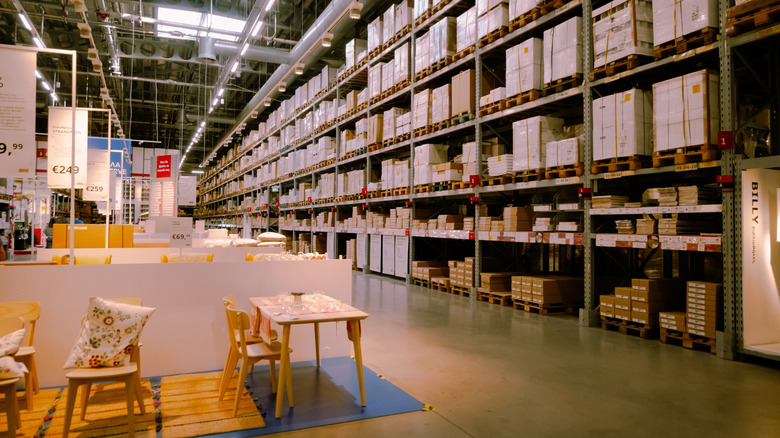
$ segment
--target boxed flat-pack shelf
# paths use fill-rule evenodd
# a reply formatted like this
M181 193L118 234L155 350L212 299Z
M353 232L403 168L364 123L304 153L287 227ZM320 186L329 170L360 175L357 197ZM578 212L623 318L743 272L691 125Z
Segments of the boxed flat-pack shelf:
M591 169L592 173L612 172L622 170L633 170L648 166L651 162L648 157L652 154L652 131L653 125L652 96L649 91L634 88L627 91L593 100L593 157L594 163Z
M594 60L590 76L592 80L635 68L640 65L653 59L653 17L652 2L644 0L622 0L611 2L592 11L593 28L593 44Z

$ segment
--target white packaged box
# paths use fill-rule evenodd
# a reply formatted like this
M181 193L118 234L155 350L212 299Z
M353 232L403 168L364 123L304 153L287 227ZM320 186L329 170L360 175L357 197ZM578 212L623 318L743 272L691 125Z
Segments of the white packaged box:
M322 90L325 90L330 84L334 83L337 79L337 68L328 66L325 66L322 71L321 76L321 84L320 86Z
M510 48L506 50L506 97L511 97L534 89L538 90L542 90L542 40L538 38L531 38L516 46Z
M582 34L582 17L574 17L544 32L543 49L543 83L545 84L583 72L581 32Z
M395 76L394 61L392 60L385 63L380 63L381 67L381 91L384 92L391 89L395 85L394 74Z
M432 181L433 166L429 164L422 165L415 165L414 170L414 184L417 185L430 184L434 181Z
M368 25L368 29L367 50L370 52L380 48L383 44L383 16L380 15L375 19Z
M446 163L448 161L447 158L448 145L442 144L423 144L414 148L414 162L415 166Z
M560 138L563 125L563 119L545 116L537 116L531 118L517 121L513 123L513 168L514 172L540 169L546 167L546 150L545 145L549 142L555 141Z
M381 94L382 90L382 65L383 64L379 63L368 67L368 82L369 98L377 97Z
M451 103L450 94L450 84L448 83L431 91L431 123L434 124L449 120L451 110L450 101Z
M393 64L395 69L394 76L394 81L393 85L409 80L409 44L408 42L401 45L395 50Z
M409 186L409 160L403 160L401 161L396 161L394 165L394 188L401 188Z
M431 0L414 0L414 10L413 17L416 19L425 13L431 6Z
M560 166L575 165L579 163L579 138L573 138L556 141L546 143L546 166L548 169Z
M439 170L434 172L432 176L432 182L435 183L454 181L462 181L463 177L463 170L459 169L447 169L445 170Z
M622 59L630 55L637 55L654 56L653 37L653 18L652 3L647 0L617 0L609 3L593 11L593 36L594 68L605 67L608 63Z
M593 159L597 161L620 157L629 157L635 155L651 155L653 150L652 139L652 97L651 92L634 88L628 91L593 100Z
M416 43L415 50L416 48L415 67L415 75L431 65L430 50L430 32L426 32L426 33L416 39Z
M350 68L357 65L359 62L359 55L366 50L367 46L367 41L362 39L353 39L346 43L345 50L345 58L346 56L345 68L349 69Z
M457 17L456 42L456 51L460 52L476 44L476 26L477 14L476 5Z
M485 15L478 17L478 30L477 37L480 38L487 36L491 32L499 30L503 27L507 27L509 24L509 16L507 4L502 4L497 7L488 11Z
M718 28L718 0L653 0L652 4L653 16L653 37L654 45L657 46L708 27Z
M394 37L396 33L395 24L395 5L391 5L383 14L383 25L382 42L383 44L388 43L390 39Z
M532 10L536 6L541 3L541 0L508 0L509 8L509 19L513 20Z
M653 125L654 151L663 151L686 147L710 144L717 144L717 134L719 123L719 76L714 71L703 70L653 84Z
M407 29L411 27L412 21L413 8L411 0L402 0L402 2L395 7L395 32L396 34Z
M457 46L456 40L457 32L457 17L443 17L440 21L436 22L430 29L430 62L432 64L445 59L455 53Z
M431 124L431 109L430 105L431 101L431 89L424 89L414 94L412 129L425 128Z
M394 184L395 176L395 164L397 160L393 159L390 159L381 161L381 190L389 190L395 188Z

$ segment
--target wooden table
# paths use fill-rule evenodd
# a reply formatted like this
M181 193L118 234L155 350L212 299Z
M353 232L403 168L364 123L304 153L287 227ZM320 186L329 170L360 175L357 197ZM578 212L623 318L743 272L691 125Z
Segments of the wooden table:
M361 406L366 406L361 347L360 340L360 321L367 318L368 314L344 303L340 311L331 310L327 309L327 304L313 310L306 308L298 312L294 311L286 313L275 297L254 297L249 299L257 313L258 320L265 318L281 326L283 331L282 339L280 369L278 379L276 408L275 417L280 419L285 389L285 378L290 371L289 345L292 325L314 324L317 361L317 366L320 366L319 351L319 332L318 327L320 323L346 321L352 335L351 338L353 345L360 391ZM287 387L289 406L294 407L292 388ZM319 298L326 303L334 301L333 299L321 294Z
M4 261L0 262L0 266L31 266L52 265L57 265L57 262L52 260L29 260L27 261Z

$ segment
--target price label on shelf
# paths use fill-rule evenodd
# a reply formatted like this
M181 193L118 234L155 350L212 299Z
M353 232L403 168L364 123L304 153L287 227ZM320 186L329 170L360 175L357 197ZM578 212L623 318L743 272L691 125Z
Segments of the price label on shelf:
M171 232L169 244L171 248L192 248L192 218L173 218L171 221Z

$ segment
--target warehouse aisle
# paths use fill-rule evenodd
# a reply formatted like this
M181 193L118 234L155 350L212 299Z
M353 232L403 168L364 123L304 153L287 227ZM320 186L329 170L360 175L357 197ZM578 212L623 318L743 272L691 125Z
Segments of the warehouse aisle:
M413 413L281 434L296 437L455 437L553 437L566 436L623 437L654 437L727 436L776 437L780 428L780 369L723 360L709 354L593 328L581 328L574 317L545 317L413 286L391 278L355 273L353 277L353 304L372 315L363 324L364 363L424 403L431 405L434 411ZM382 403L368 394L368 403Z

